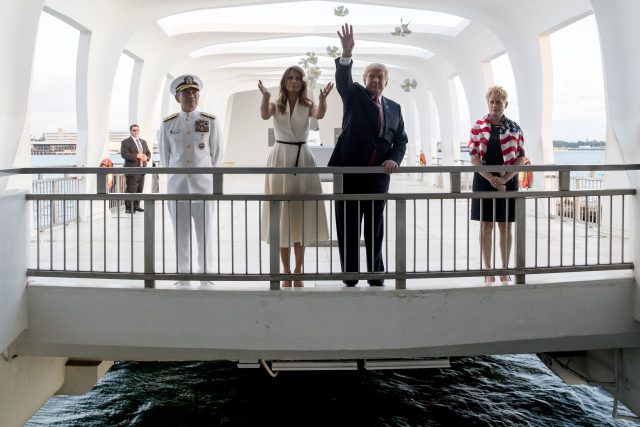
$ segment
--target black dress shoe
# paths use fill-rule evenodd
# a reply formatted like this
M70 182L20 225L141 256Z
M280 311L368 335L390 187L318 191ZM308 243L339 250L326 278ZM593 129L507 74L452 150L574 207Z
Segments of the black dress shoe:
M382 280L368 280L368 284L371 286L384 286L384 281Z
M356 280L344 280L343 283L348 287L355 287L357 285L358 281Z
M143 212L144 210L144 209L139 207L135 207L134 210L138 212Z
M126 208L125 213L130 214L133 212L129 209L127 209Z

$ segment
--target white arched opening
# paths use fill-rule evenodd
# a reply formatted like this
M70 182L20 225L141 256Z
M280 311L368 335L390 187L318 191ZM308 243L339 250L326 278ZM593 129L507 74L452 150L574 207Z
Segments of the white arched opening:
M45 12L41 14L35 48L32 79L29 117L31 140L37 152L42 150L46 144L55 144L52 148L57 152L74 152L77 140L76 89L76 70L77 52L80 34L78 30L55 16ZM39 157L31 157L33 166L45 166L42 162L47 161L47 166L52 165L50 161L55 161L57 165L70 165L75 163L75 156L53 156Z
M598 32L594 16L589 16L571 24L551 34L550 39L553 67L553 98L552 139L556 142L573 143L585 146L591 141L604 141L606 132L606 119L604 85ZM602 160L597 163L604 162L604 152L600 152ZM574 148L565 144L563 148ZM583 164L582 160L577 162Z
M518 98L515 80L511 63L507 54L503 54L490 61L493 79L493 84L501 86L505 88L508 94L508 100L509 104L507 110L505 111L505 115L516 122L520 121Z
M115 76L111 96L109 120L109 130L112 132L123 132L128 131L129 125L133 123L129 113L129 108L131 96L132 76L134 70L135 62L133 58L125 53L120 56Z
M472 120L478 120L470 117L468 99L460 78L457 74L451 79L455 93L457 105L457 123L455 123L456 133L454 137L455 142L459 143L460 147L466 147L469 139L469 131L472 125ZM462 156L458 159L465 160Z

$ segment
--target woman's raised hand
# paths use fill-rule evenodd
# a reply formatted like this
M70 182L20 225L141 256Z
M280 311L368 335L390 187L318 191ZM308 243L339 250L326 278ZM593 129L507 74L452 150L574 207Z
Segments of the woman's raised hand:
M333 88L334 86L335 85L331 82L330 82L322 89L320 89L319 97L322 99L326 99L326 98Z
M270 96L270 92L265 88L261 80L259 80L258 83L258 87L260 91L263 95L264 96Z

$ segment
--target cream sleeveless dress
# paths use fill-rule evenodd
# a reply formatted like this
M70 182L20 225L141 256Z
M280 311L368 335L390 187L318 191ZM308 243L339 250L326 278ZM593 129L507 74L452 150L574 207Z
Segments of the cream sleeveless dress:
M282 203L280 222L280 247L292 247L294 243L301 242L305 247L316 242L328 240L328 232L326 212L324 201L296 201ZM291 115L288 103L285 113L280 113L277 109L273 119L274 131L276 141L291 142L306 142L309 131L309 108L297 102ZM271 174L266 176L265 183L265 194L323 194L320 179L317 174ZM298 167L316 167L315 160L306 143L298 145L275 142L268 159L267 166L272 167L295 167L297 158ZM262 240L269 243L269 202L264 202L262 212Z

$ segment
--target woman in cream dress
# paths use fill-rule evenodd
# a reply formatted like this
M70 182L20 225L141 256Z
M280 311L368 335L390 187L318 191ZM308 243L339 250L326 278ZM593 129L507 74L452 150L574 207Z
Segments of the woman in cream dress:
M271 167L315 167L316 163L306 143L309 131L309 121L311 117L318 119L323 118L326 111L326 98L334 86L330 82L320 92L317 107L307 96L307 85L303 69L295 65L285 70L280 82L280 92L276 102L270 102L270 93L259 80L258 87L263 95L260 110L262 119L266 120L272 117L276 142L270 153L267 164ZM328 234L325 207L323 202L309 201L282 202L280 222L280 253L284 273L290 273L290 248L294 247L295 261L294 273L303 273L304 249L310 243L328 240ZM265 177L265 194L322 194L322 189L318 174L272 174ZM262 213L262 240L269 242L269 203L265 201ZM296 280L292 283L296 287L303 287L303 281ZM282 287L291 287L291 281L284 281Z

